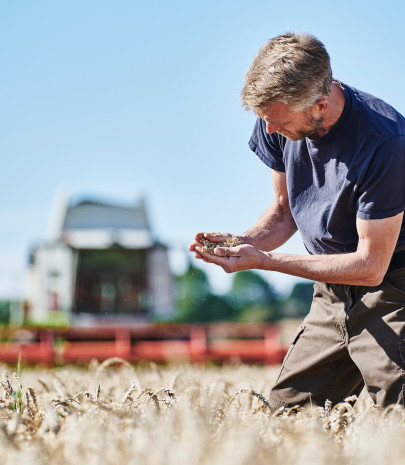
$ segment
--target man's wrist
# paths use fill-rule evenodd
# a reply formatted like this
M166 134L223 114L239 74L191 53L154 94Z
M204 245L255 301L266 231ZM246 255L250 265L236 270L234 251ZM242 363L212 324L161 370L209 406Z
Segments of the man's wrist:
M270 252L259 251L260 253L259 269L266 270L273 270L272 266L271 265L273 260L272 259L272 253Z

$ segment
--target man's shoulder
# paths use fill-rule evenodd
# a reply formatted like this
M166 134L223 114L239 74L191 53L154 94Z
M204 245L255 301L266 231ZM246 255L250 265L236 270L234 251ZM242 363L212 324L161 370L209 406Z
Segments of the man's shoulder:
M351 97L352 103L352 110L357 117L362 119L370 129L378 131L384 139L388 139L396 135L405 134L405 119L403 115L391 105L382 99L371 94L351 86L345 85L345 86Z
M349 92L354 100L354 104L358 103L366 105L372 107L384 108L392 110L397 113L400 113L396 110L389 104L382 99L370 93L364 91L352 86L343 83L344 86Z

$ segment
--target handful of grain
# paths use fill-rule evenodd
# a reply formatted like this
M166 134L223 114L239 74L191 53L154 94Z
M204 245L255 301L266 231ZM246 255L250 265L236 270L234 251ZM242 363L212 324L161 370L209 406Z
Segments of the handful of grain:
M216 247L233 247L244 243L235 236L232 236L225 241L223 242L213 242L209 240L203 238L202 237L201 242L203 245L202 251L205 252L209 252L213 254Z

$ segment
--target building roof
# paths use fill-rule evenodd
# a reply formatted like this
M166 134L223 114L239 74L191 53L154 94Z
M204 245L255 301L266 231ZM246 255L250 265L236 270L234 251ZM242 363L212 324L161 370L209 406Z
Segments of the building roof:
M115 244L128 248L149 248L153 243L151 231L146 212L144 201L141 199L137 205L131 206L88 200L81 201L67 206L60 228L60 238L66 243L76 248L105 248Z

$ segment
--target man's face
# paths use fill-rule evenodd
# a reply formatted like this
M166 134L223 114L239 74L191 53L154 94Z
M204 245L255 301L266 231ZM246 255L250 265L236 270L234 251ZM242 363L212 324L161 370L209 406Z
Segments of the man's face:
M284 136L288 139L292 141L302 140L306 137L313 138L317 138L316 134L323 124L323 117L316 110L316 106L307 111L292 112L287 104L280 102L275 102L262 109L257 112L258 116L266 122L266 132L269 134L276 132Z

